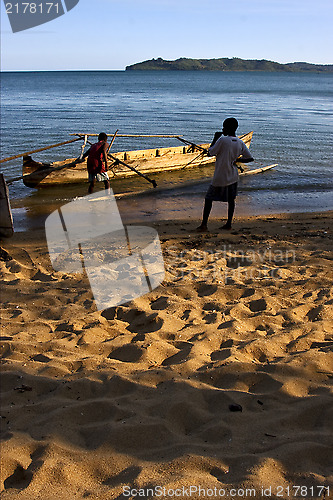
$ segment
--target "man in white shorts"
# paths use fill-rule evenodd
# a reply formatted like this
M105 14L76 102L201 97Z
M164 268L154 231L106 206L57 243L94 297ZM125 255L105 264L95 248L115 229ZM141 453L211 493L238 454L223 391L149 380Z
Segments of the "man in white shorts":
M89 185L88 192L90 195L93 191L95 183L95 179L103 181L105 186L106 190L110 188L109 178L107 172L108 167L107 164L107 149L108 151L107 135L103 132L98 135L98 142L92 145L88 151L83 155L82 160L88 156L87 163L87 167L89 178Z

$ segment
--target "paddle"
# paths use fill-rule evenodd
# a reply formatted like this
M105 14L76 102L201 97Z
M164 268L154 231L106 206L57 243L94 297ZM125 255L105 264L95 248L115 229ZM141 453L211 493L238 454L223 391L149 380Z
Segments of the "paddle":
M155 189L157 186L157 184L155 180L151 179L147 176L139 171L133 167L120 160L109 153L108 152L108 157L114 160L115 164L115 165L119 164L123 165L136 173L151 183Z

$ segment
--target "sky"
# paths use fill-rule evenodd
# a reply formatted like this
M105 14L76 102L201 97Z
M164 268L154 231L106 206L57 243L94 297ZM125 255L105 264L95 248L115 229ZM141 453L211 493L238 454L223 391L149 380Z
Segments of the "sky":
M333 0L227 0L79 0L78 4L64 15L37 27L13 34L6 12L4 0L0 0L1 4L1 71L66 70L124 70L127 65L158 57L171 61L180 57L208 59L226 57L238 57L244 59L266 59L282 63L301 61L319 64L332 64L333 30Z

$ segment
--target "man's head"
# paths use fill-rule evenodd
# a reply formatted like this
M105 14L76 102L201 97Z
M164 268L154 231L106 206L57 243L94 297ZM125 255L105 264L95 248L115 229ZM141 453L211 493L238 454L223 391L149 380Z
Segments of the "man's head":
M107 134L106 134L102 132L103 133L100 133L98 137L98 141L106 141L107 139Z
M235 135L235 133L238 127L238 121L234 118L227 118L223 123L223 130L222 130L224 135Z

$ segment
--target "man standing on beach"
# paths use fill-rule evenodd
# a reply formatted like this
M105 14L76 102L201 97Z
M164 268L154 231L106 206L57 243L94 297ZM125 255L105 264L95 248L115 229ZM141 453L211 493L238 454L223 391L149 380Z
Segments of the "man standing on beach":
M87 168L89 176L89 185L88 192L90 195L93 191L95 184L95 179L104 181L105 188L107 191L110 187L109 178L107 172L107 149L108 151L107 135L103 132L98 135L98 142L92 145L88 151L83 155L81 161L88 156L87 164Z
M230 230L235 207L235 199L237 195L238 173L236 162L238 160L244 163L254 161L246 145L236 135L236 131L238 127L238 121L234 118L227 118L223 123L222 133L216 133L212 143L208 151L208 156L216 156L215 169L212 182L208 189L205 199L202 222L196 231L203 232L207 231L207 223L212 207L212 202L217 201L228 202L228 216L227 223L221 229Z

